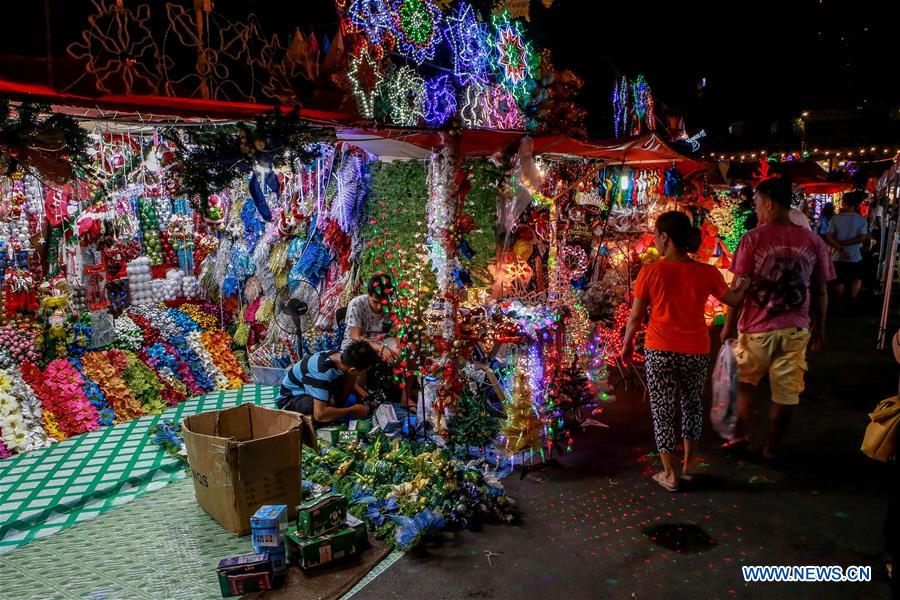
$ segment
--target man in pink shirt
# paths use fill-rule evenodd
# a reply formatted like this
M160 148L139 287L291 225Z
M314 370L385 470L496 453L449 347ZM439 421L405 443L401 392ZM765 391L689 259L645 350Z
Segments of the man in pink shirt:
M756 189L754 203L760 225L741 239L731 269L738 276L749 276L751 283L736 320L737 310L730 311L722 334L723 340L737 336L736 357L739 369L740 388L736 437L725 446L745 445L750 438L755 386L768 373L772 392L772 405L769 417L769 430L763 449L763 457L777 458L780 443L804 386L804 377L807 367L805 355L808 344L815 351L825 342L825 322L828 305L827 282L836 277L827 245L808 228L793 223L790 217L791 187L785 179L776 177L762 182Z

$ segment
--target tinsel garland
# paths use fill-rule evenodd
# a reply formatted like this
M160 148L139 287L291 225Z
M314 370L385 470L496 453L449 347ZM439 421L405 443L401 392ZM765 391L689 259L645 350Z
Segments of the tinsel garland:
M224 390L229 388L229 381L216 364L212 356L202 343L199 332L195 331L184 337L188 345L200 362L204 371L208 374L209 378L213 383L213 389L219 391Z
M186 395L195 396L204 394L204 390L199 386L191 373L189 365L185 362L178 360L177 350L168 343L156 343L146 349L147 363L156 370L160 377L170 382L177 381L184 386Z
M118 349L90 352L86 353L82 361L84 370L88 377L98 385L103 392L110 407L114 410L116 423L121 423L142 416L144 412L139 399L134 396L124 378L124 373L130 362L126 352Z
M97 409L89 401L83 390L84 381L79 371L68 361L61 359L55 359L48 364L44 371L45 384L50 396L44 403L46 408L56 416L60 429L67 437L99 428Z
M182 363L187 365L188 369L196 384L203 393L207 393L211 391L215 388L215 383L205 368L203 363L185 337L176 337L169 340L177 352L178 356Z
M510 522L515 518L513 506L490 467L480 460L475 461L459 460L448 451L379 436L370 445L355 445L339 448L321 442L318 453L304 446L302 465L305 485L310 482L346 495L350 503L349 512L367 521L378 537L387 539L394 545L405 550L414 547L432 532L472 527L482 522Z
M239 387L248 381L247 375L241 367L230 347L231 340L228 334L221 330L211 330L200 333L200 341L212 358L213 362L226 379L229 388L235 388Z
M474 257L466 261L467 267L471 270L473 279L478 286L489 285L494 279L487 267L495 260L497 244L496 226L497 212L497 191L504 177L504 169L486 160L474 160L466 163L463 168L468 171L471 189L465 199L464 210L474 220L474 229L464 237L474 252Z

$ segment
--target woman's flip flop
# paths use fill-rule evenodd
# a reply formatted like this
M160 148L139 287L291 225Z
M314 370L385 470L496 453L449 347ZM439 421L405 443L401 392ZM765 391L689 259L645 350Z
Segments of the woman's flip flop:
M653 475L653 480L657 482L663 488L670 492L677 492L678 490L677 485L672 485L667 482L663 478L663 473L661 472Z

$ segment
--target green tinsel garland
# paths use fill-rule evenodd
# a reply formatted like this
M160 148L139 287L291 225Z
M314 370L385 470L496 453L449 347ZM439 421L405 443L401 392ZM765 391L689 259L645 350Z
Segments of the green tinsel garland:
M504 175L503 170L487 160L481 159L467 162L464 167L469 173L471 189L466 198L464 212L473 217L476 225L475 230L467 234L465 238L476 253L472 261L462 261L470 269L474 283L479 286L491 285L493 278L486 267L496 258L496 223L497 207L496 202L497 192Z
M368 205L369 219L364 238L372 244L363 255L360 267L360 274L363 285L374 273L386 270L382 248L387 244L392 246L398 244L405 250L409 250L422 241L416 239L417 234L426 234L428 229L426 211L428 195L426 163L417 161L398 161L389 163L379 162L371 166L371 186Z

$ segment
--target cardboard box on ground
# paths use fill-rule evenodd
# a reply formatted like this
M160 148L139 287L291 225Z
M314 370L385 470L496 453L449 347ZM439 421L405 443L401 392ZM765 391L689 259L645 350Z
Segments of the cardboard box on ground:
M198 504L226 529L236 535L250 534L250 517L263 505L287 505L290 519L295 517L295 508L301 500L301 449L304 442L316 447L316 437L310 419L300 414L270 409L251 404L244 404L233 408L197 414L183 419L183 434Z

